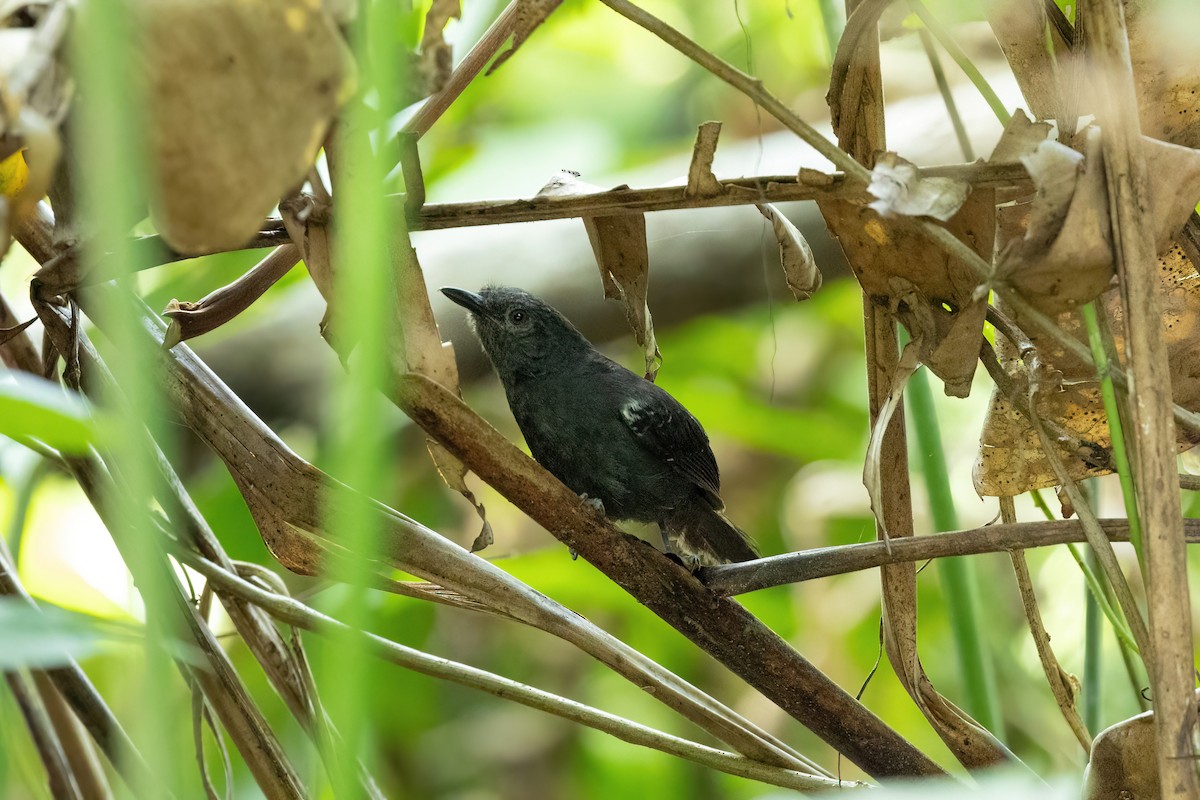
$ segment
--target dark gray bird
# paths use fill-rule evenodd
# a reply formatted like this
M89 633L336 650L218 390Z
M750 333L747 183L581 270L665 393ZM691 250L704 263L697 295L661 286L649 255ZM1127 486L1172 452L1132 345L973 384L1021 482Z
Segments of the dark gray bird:
M517 288L491 287L476 293L450 287L441 290L444 295L470 312L473 327L504 386L511 410L536 460L576 493L601 502L609 518L658 524L667 552L677 552L694 565L750 560L758 556L749 538L722 514L718 468L704 430L692 414L663 389L599 353L564 316L540 299Z

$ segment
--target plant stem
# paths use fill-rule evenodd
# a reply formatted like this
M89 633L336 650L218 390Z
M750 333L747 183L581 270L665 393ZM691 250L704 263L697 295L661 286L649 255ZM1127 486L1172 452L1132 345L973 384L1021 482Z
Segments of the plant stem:
M978 69L953 39L947 30L928 9L921 0L909 0L909 4L925 26L929 30L977 89L1002 124L1007 125L1011 116L996 93Z
M1101 650L1103 629L1101 625L1101 614L1099 604L1092 590L1088 586L1085 592L1085 628L1084 673L1082 689L1083 718L1089 731L1094 735L1101 729L1101 691L1102 671ZM1089 550L1086 559L1089 567L1093 573L1097 572L1098 564L1095 554Z
M1140 519L1131 463L1126 448L1125 433L1111 372L1108 355L1094 301L1081 307L1081 313L1087 330L1089 343L1100 382L1102 399L1109 425L1112 451L1118 474L1127 516L1130 522L1130 538L1136 552L1139 564L1145 578L1145 566Z
M984 726L999 736L1003 737L1003 719L993 664L980 634L982 627L979 614L978 582L973 563L964 557L940 559L938 565L964 686L966 690L968 711ZM919 369L911 376L907 392L915 436L935 529L941 532L956 530L958 525L938 423L926 371Z

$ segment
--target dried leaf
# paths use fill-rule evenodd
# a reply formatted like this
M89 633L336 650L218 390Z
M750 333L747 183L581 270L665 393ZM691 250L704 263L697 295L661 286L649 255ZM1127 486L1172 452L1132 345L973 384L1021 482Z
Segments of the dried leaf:
M831 110L831 120L841 148L861 158L876 149L874 142L883 142L882 119L866 119L855 111L861 107L882 106L883 92L879 81L878 48L863 46L864 38L874 37L878 29L879 18L891 4L891 0L861 0L849 15L839 41L831 71L830 88L826 98ZM861 126L876 125L878 129L867 130Z
M392 262L398 265L397 306L401 327L401 341L394 342L391 350L398 362L393 366L397 374L416 373L432 379L456 395L460 393L457 365L452 344L442 341L429 300L428 291L418 258L406 234L393 241L393 247L400 252L394 254ZM471 503L482 522L482 530L475 540L472 552L487 546L494 539L485 508L466 484L467 467L437 441L429 440L427 446L436 468L446 484Z
M721 128L721 122L711 121L700 124L689 168L685 197L712 197L723 193L723 188L711 170Z
M279 208L283 223L291 239L300 249L301 257L311 279L328 306L320 324L321 335L337 352L344 366L355 343L345 343L345 338L333 335L336 328L334 302L334 270L331 252L330 213L330 202L326 199L299 192L279 203Z
M562 0L517 0L517 5L513 27L513 41L511 47L498 55L485 73L485 76L491 74L513 55L532 33L562 2Z
M1118 723L1102 731L1094 740L1087 770L1083 796L1085 800L1122 800L1126 798L1156 798L1162 796L1158 767L1153 712L1146 712Z
M284 194L300 182L311 165L332 118L350 88L351 58L336 26L319 5L282 0L247 3L236 0L140 0L135 4L138 72L147 93L146 131L150 149L151 217L165 240L180 253L198 253L234 249L245 242Z
M944 222L950 219L962 206L971 190L970 185L965 182L943 177L921 177L915 165L892 152L887 152L880 155L872 171L872 178L867 190L878 199L868 206L885 217L896 215L907 216L929 216Z
M606 298L621 300L637 343L643 347L647 380L654 380L662 359L654 334L652 317L647 302L649 261L645 217L641 214L615 214L600 216L586 216L583 220L599 269ZM537 192L537 197L569 196L598 193L606 190L580 180L577 172L561 171ZM622 185L613 191L629 188Z
M787 284L796 300L801 301L809 299L822 285L822 275L807 242L799 230L772 204L760 204L756 207L771 222L775 236L779 244L781 262Z
M870 436L864 464L863 480L869 496L871 508L885 542L889 542L889 535L883 515L881 502L885 472L883 468L881 452L885 434L895 411L901 400L907 383L920 364L921 340L912 338L906 345L900 356L895 372L891 377L891 385L885 402L881 407Z
M1128 2L1125 9L1130 54L1138 97L1142 134L1187 147L1200 148L1200 72L1200 52L1195 45L1195 32L1200 22L1200 11L1191 3L1156 4L1145 2Z
M453 49L444 39L444 30L449 20L461 18L461 0L434 0L425 18L424 30L421 42L418 69L424 80L424 90L426 94L433 94L441 91L453 70Z
M1030 211L1030 217L1022 247L1030 252L1038 252L1047 247L1058 235L1062 228L1083 167L1083 155L1078 152L1055 141L1049 139L1040 142L1032 154L1021 156L1020 161L1024 164L1034 183L1036 192Z
M1051 164L1037 180L1047 186L1029 208L1019 205L1007 213L1028 213L1026 242L1005 246L998 270L1032 303L1045 313L1056 314L1090 301L1107 288L1116 271L1110 241L1109 210L1098 130L1090 129L1083 169L1056 237L1052 232L1061 214L1062 190L1068 182L1071 162L1061 145L1046 142L1038 147L1043 157L1038 168ZM1152 221L1156 247L1163 250L1180 229L1200 199L1200 152L1143 137L1143 144L1151 188L1147 220Z
M994 393L981 435L980 450L972 472L976 491L985 496L1014 496L1034 489L1057 486L1060 482L1044 454L1036 433L1022 414L997 389ZM1200 289L1196 280L1197 269L1178 243L1158 257L1164 307L1163 324L1171 371L1173 400L1187 409L1200 410L1200 308ZM1014 314L1014 322L1028 332L1043 361L1051 364L1063 373L1060 388L1036 393L1035 407L1041 419L1056 422L1076 439L1106 451L1112 444L1094 368L1071 357L1059 346ZM1058 449L1071 478L1078 480L1110 473L1108 466L1095 466L1094 453L1086 445L1081 453L1072 441L1061 440ZM1005 338L997 336L997 352L1003 366L1018 382L1029 379L1025 366ZM1114 337L1119 354L1125 349L1119 293L1110 289L1101 300L1112 322ZM1056 317L1060 329L1082 341L1085 336L1078 312L1065 312ZM1177 430L1177 448L1182 452L1200 442L1200 435L1181 426Z
M837 238L857 279L872 302L890 307L915 339L922 330L929 355L925 365L945 382L946 393L956 396L968 395L978 359L979 340L986 310L975 297L978 281L965 265L929 243L928 239L909 226L884 222L874 210L842 200L817 201L830 230ZM984 257L990 259L995 228L994 192L976 189L946 227ZM910 296L904 304L895 302L898 288Z

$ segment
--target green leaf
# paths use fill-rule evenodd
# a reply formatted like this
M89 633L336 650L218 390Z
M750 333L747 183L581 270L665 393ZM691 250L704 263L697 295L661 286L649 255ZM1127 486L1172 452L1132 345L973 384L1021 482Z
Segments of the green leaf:
M36 606L14 597L0 598L0 671L23 667L40 668L61 666L73 658L84 658L97 651L105 638L105 633L94 618L54 606Z
M140 625L104 619L45 603L31 604L18 597L0 597L0 672L20 667L41 668L65 665L70 659L83 659L115 644L140 644L145 642L145 631ZM202 652L194 644L172 637L154 639L154 644L175 659L194 666L203 666L207 663Z
M0 434L16 439L31 437L61 451L71 453L81 452L96 440L96 425L86 402L51 382L28 374L9 373L8 379L0 383Z

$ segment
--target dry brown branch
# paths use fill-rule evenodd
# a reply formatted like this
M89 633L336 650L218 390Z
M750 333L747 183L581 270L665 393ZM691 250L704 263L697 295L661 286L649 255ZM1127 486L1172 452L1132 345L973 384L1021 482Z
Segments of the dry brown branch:
M298 263L301 257L299 248L294 244L287 244L276 248L256 265L232 283L218 289L196 302L180 302L174 299L163 313L172 323L168 332L167 347L211 331L229 321L245 310Z
M1013 550L1010 555L1023 607L1045 677L1062 715L1086 754L1091 750L1091 737L1077 710L1078 680L1062 669L1050 644L1050 637L1044 626L1024 551ZM1001 497L1000 501L1001 517L1004 523L1013 524L1017 521L1013 497Z
M1175 434L1171 419L1171 379L1161 323L1163 305L1155 273L1155 248L1145 222L1154 213L1149 203L1150 183L1142 154L1138 108L1122 6L1107 0L1085 3L1088 51L1093 57L1103 102L1100 116L1113 245L1116 255L1126 335L1125 350L1130 372L1129 400L1138 504L1144 532L1151 651L1148 663L1155 706L1156 751L1163 798L1192 798L1200 794L1195 758L1196 705L1194 696L1195 674L1186 553L1180 533L1182 522L1174 454Z
M806 581L898 563L919 562L931 559L1045 547L1087 540L1080 520L1073 519L1054 521L991 525L975 529L893 539L889 545L881 541L808 550L774 556L737 564L704 568L700 576L710 588L721 595L736 595L780 585ZM1100 527L1111 542L1127 542L1129 538L1127 519L1105 519L1099 521ZM1200 520L1185 520L1186 542L1200 544Z
M511 0L468 53L455 68L440 91L429 97L414 116L403 126L402 133L413 134L418 138L425 134L482 70L512 34L521 0Z

